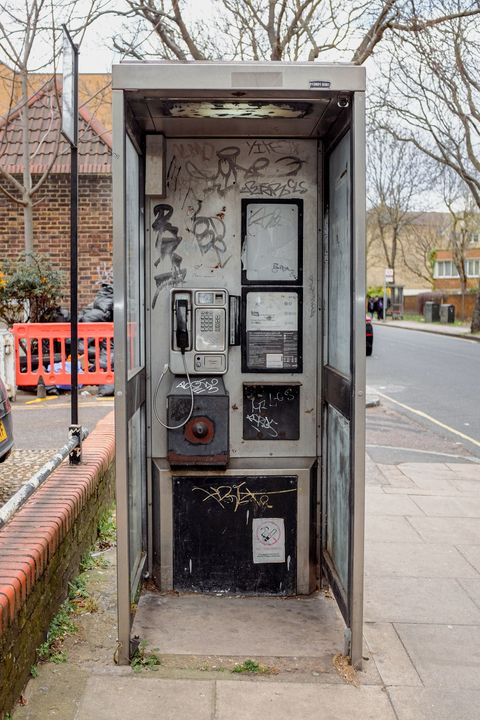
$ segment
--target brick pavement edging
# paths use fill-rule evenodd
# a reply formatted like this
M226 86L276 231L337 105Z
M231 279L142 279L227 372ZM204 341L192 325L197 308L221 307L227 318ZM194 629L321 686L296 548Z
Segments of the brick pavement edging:
M35 493L0 532L0 719L11 709L21 693L36 658L36 649L45 640L47 629L68 592L68 583L78 574L81 558L92 546L96 538L98 521L113 499L114 477L114 421L112 412L101 420L83 444L82 463L76 467L64 462Z

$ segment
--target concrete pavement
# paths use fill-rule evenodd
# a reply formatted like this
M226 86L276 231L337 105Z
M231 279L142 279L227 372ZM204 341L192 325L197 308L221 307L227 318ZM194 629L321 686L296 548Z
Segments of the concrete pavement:
M475 720L480 706L480 468L475 462L376 464L367 456L366 572L365 577L365 661L362 673L344 676L338 654L342 648L341 623L332 599L321 595L298 600L223 598L145 592L140 602L136 623L148 647L162 659L155 672L114 666L112 659L115 648L115 569L111 550L109 567L92 570L89 585L98 604L98 612L79 617L79 632L67 640L68 663L40 665L38 677L29 683L21 706L13 713L14 720L46 720L53 717L65 720L112 720L120 718L179 720L249 720L264 717L286 720L291 718L341 720L353 717L378 720ZM268 672L251 675L231 673L235 663L252 657L264 663Z
M379 320L373 321L373 325L403 329L416 330L422 332L428 332L443 335L460 337L475 341L480 341L480 333L472 334L470 331L470 324L459 325L442 323L429 323L421 321L416 321L394 320L389 319L384 322Z

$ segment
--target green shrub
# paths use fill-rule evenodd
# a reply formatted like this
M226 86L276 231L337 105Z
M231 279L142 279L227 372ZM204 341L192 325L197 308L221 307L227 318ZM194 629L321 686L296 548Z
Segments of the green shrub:
M5 259L0 264L0 320L10 326L17 322L50 322L56 318L66 282L64 273L53 268L48 256L40 254L34 254L28 255L24 253L15 260Z

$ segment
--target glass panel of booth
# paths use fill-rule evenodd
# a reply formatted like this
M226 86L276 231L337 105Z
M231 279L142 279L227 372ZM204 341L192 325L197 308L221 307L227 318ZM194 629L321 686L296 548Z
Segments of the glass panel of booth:
M143 521L143 515L145 484L143 480L145 473L145 456L142 450L145 446L144 404L137 409L128 422L128 475L129 479L128 488L129 543L129 559L130 587L132 595L135 594L136 589L138 569L142 561L143 555L143 536L144 532Z
M129 375L144 364L143 347L143 305L144 301L142 276L143 268L143 248L140 211L140 194L139 157L133 144L127 135L126 140L126 174L125 178L126 188L126 257L127 291L126 301L127 307L127 366Z
M327 462L329 482L327 488L327 517L326 550L332 561L344 592L348 592L349 584L350 511L350 486L351 482L350 461L350 422L329 404L327 414Z
M351 247L352 240L351 219L351 141L349 131L332 152L329 161L329 185L328 274L328 364L347 377L351 376Z

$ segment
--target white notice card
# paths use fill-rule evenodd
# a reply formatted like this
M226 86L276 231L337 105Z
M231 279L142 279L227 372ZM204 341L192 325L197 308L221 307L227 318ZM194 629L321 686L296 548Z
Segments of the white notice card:
M253 537L253 560L254 564L267 563L285 563L285 531L283 518L254 518L252 527Z

